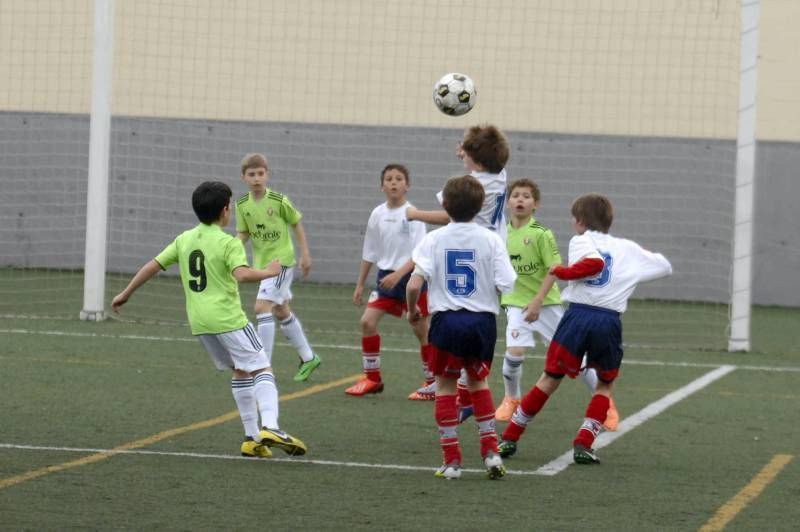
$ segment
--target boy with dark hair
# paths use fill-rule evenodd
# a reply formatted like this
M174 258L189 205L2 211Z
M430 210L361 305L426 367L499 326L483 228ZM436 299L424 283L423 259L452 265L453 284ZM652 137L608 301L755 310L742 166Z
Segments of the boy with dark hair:
M231 388L244 427L245 437L240 449L242 456L271 457L270 446L277 446L292 455L305 455L306 447L302 441L280 430L278 424L278 392L269 362L255 331L242 311L237 282L252 282L274 277L282 271L278 261L273 261L264 269L253 269L248 266L244 248L240 240L224 232L222 228L229 224L231 188L220 182L204 182L196 188L192 196L192 206L201 223L194 228L182 233L157 256L140 269L122 292L113 298L111 305L113 311L118 312L136 290L159 272L174 264L178 264L186 301L186 308L192 334L198 337L219 370L233 370Z
M444 455L443 464L436 472L437 477L451 479L460 478L462 457L458 438L457 381L462 369L467 375L467 390L470 394L479 431L481 456L490 479L500 478L506 473L497 449L494 403L486 378L490 372L496 338L496 315L499 311L497 291L507 292L512 289L516 277L501 237L472 221L480 210L484 199L484 188L476 178L468 175L450 179L442 190L443 205L451 220L450 224L428 234L412 253L415 269L407 286L408 319L413 324L423 318L417 305L423 283L428 282L428 304L432 317L428 339L431 346L429 365L436 378L435 418L439 429L441 447Z
M503 133L495 125L484 124L472 126L466 129L461 142L457 147L456 154L462 160L464 168L468 173L477 179L484 189L484 197L481 207L474 220L479 225L497 233L505 241L507 228L504 217L507 177L505 168L510 156L509 144ZM446 211L422 211L410 206L406 212L407 220L417 220L432 224L443 225L449 223L450 217ZM462 372L458 385L459 409L459 421L465 421L472 413L471 397L466 386L466 374ZM437 194L438 202L443 203L443 191Z
M521 401L503 434L499 447L502 457L512 456L516 451L517 443L526 427L560 385L564 375L574 378L580 372L582 357L586 354L586 365L596 369L598 378L597 386L587 408L584 420L573 442L573 459L578 464L599 463L592 446L606 419L614 382L618 375L623 357L621 315L626 309L628 300L638 283L654 280L672 274L672 267L663 255L646 251L633 241L615 237L608 234L613 218L613 208L607 197L597 194L586 194L576 199L571 208L576 232L569 245L569 266L551 266L548 276L569 281L562 298L571 303L559 324L547 352L544 371L536 384Z
M281 330L297 352L300 359L299 368L294 377L294 381L306 381L321 362L320 357L312 351L299 319L293 314L289 304L293 297L291 289L296 261L294 247L287 228L292 227L301 254L299 264L303 277L307 276L311 267L311 258L304 230L301 222L302 214L294 206L287 196L268 189L269 169L267 158L261 154L247 154L241 162L241 177L250 190L236 201L236 224L237 236L245 243L252 238L253 262L255 266L261 267L277 257L280 262L282 269L279 275L261 282L254 308L256 314L259 334L262 338L269 361L272 356L275 332L275 319L279 321Z
M367 277L373 264L378 264L377 287L369 296L369 301L360 321L362 333L362 365L365 377L346 389L345 393L354 396L360 396L382 392L384 387L380 371L381 365L380 356L381 338L378 332L378 323L386 313L399 317L407 310L406 299L406 286L412 270L411 252L426 234L425 223L406 221L404 212L410 205L406 198L410 185L409 170L404 166L396 163L387 165L381 173L381 189L386 197L386 201L371 211L364 238L361 267L353 296L353 303L360 307ZM412 400L434 400L433 374L429 371L427 363L429 347L427 340L428 324L426 318L412 324L413 332L419 341L425 384L408 397ZM423 316L428 317L425 291L418 302Z

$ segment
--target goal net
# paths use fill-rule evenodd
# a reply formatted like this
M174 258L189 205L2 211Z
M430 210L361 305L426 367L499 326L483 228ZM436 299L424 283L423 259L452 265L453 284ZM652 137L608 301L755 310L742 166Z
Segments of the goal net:
M533 177L543 192L538 221L554 230L564 259L573 228L568 206L577 195L592 191L608 195L616 208L612 234L630 238L672 260L674 276L638 288L625 319L625 341L639 346L725 349L728 332L732 253L739 62L739 2L663 0L441 2L372 0L232 1L141 0L115 3L108 209L106 306L135 270L165 247L178 233L197 224L190 203L191 192L202 180L223 180L232 186L235 197L247 191L238 174L242 155L259 151L270 158L270 187L289 196L302 213L313 259L312 275L294 283L295 308L310 336L352 342L359 336L358 310L351 301L368 213L385 199L379 189L379 172L386 163L401 162L412 170L410 200L420 208L436 208L435 194L449 176L464 173L454 150L466 126L489 122L503 129L511 144L508 178ZM77 319L83 288L93 22L93 2L74 0L47 4L8 0L0 8L0 69L9 73L0 82L0 314ZM185 321L181 289L173 269L142 289L125 309L124 319L178 323ZM432 84L446 72L464 72L476 80L477 106L463 117L444 116L432 105ZM256 286L241 286L245 309L251 310Z

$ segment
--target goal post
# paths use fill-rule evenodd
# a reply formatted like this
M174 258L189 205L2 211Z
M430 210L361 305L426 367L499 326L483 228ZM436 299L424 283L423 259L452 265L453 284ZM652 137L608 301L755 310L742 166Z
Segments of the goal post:
M89 155L86 220L86 231L83 306L80 316L81 320L98 321L105 319L105 288L107 253L107 241L111 112L114 37L114 0L95 0L92 90L90 124Z

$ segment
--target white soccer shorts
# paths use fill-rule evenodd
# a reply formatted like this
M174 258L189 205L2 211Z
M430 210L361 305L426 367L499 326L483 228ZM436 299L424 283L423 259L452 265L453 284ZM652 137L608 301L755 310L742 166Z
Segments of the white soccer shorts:
M291 290L291 285L293 281L293 277L294 267L282 267L281 272L278 276L265 279L260 282L257 300L263 300L270 301L274 303L280 305L291 300L293 297Z
M534 331L540 334L547 342L551 341L560 320L564 313L562 305L547 305L541 307L539 318L533 322L528 322L524 320L523 308L512 306L506 308L507 319L506 336L506 347L535 347Z
M198 335L199 339L209 354L217 369L221 371L232 369L249 372L269 367L270 363L258 334L254 327L249 322L243 329L217 334Z

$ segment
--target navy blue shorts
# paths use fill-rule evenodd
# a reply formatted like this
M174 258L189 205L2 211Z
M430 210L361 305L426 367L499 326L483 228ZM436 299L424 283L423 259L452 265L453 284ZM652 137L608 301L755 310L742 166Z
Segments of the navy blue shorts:
M429 342L434 348L432 359L428 361L433 374L457 378L461 369L465 369L474 379L483 379L489 374L494 354L497 333L495 314L486 312L480 313L464 310L438 312L433 315L428 336Z
M598 378L605 382L611 382L617 377L623 356L622 339L622 325L618 312L608 309L572 303L561 319L548 349L544 370L552 374L566 374L573 378L578 375L584 353L587 357L587 366L597 369Z
M377 275L377 282L376 291L379 297L395 299L400 301L405 302L406 298L406 286L413 272L410 272L401 278L401 280L390 290L385 290L380 287L381 280L386 276L394 272L394 270L385 270L379 269ZM427 283L423 283L421 292L427 292Z

